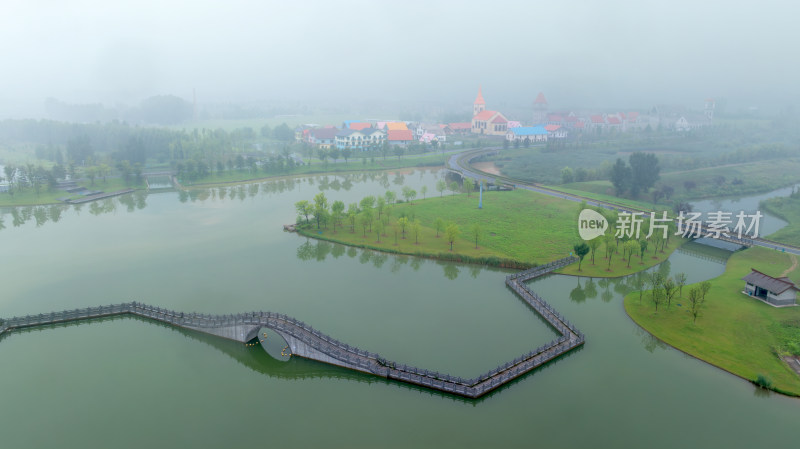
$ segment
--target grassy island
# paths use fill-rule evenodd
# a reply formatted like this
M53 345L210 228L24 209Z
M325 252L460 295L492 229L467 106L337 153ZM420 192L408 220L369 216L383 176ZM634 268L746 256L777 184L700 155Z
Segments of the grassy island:
M298 227L298 232L306 236L338 242L348 245L404 254L514 268L525 268L568 256L576 243L580 242L577 232L578 203L524 190L484 192L483 209L478 209L478 194L447 194L393 204L389 212L372 210L370 224L362 223L359 217L344 217L339 220L335 232L332 217L318 227L311 212L309 222ZM638 252L629 259L623 257L623 243L618 244L618 253L612 253L610 266L605 258L604 243L595 249L594 264L591 253L586 255L579 273L577 265L566 267L562 273L604 277L616 277L643 270L664 260L683 240L672 237L662 251L655 251L655 244L646 250L643 259ZM453 240L452 251L446 228L450 223L458 227L458 236ZM404 232L398 220L403 217L408 219ZM380 214L382 224L378 224Z
M711 280L704 306L695 323L688 309L688 294L693 285L683 286L681 297L676 296L671 307L661 306L657 312L651 299L652 292L645 292L641 300L639 293L632 293L624 298L626 312L636 323L661 340L682 351L741 377L755 382L760 377L768 382L770 388L789 395L800 395L800 378L781 357L800 354L800 307L776 308L742 294L744 283L741 279L753 268L773 276L787 275L795 282L800 281L796 258L787 254L759 247L737 252L729 259L724 274Z

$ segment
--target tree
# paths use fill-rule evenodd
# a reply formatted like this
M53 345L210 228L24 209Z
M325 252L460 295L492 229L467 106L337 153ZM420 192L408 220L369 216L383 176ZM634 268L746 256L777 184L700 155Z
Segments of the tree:
M362 210L366 210L371 209L373 208L376 202L376 201L375 197L370 195L365 197L360 201L359 205Z
M589 253L590 249L589 245L585 242L581 242L574 245L573 249L576 255L579 259L579 266L578 271L581 271L581 267L582 261L587 254Z
M346 164L348 160L352 153L352 150L348 147L344 147L340 152L345 161Z
M613 254L614 250L613 245L615 241L615 238L613 234L607 234L603 236L605 248L605 256L608 262L607 271L610 271L610 265L613 258Z
M327 213L328 206L328 202L323 192L321 192L314 196L314 213L317 224L317 229L320 229L320 223L324 218Z
M420 188L420 192L423 196L423 200L424 199L426 198L426 194L428 190L427 186L423 186Z
M405 185L402 189L402 194L404 198L405 198L407 202L411 202L416 195L416 191L410 187Z
M454 182L451 182L449 187L452 192L452 195L456 195L454 194L459 190L459 186L457 182L456 181L452 181Z
M658 181L660 170L658 158L654 154L650 153L634 152L629 158L629 162L631 169L631 186L630 184L631 195L635 198L641 192L646 192Z
M415 244L418 244L419 234L420 236L421 230L421 225L419 221L418 220L414 220L412 224L412 232L414 233L415 239Z
M148 98L141 102L138 113L139 119L149 123L155 123L165 125L170 125L180 123L191 118L193 113L193 109L192 104L185 100L176 96L170 95L159 95Z
M644 288L646 284L646 278L643 273L639 273L632 278L632 283L634 288L636 288L639 292L639 300L641 304L644 291Z
M376 198L376 207L378 214L378 220L380 220L385 209L386 205L386 201L384 197L380 196Z
M623 254L627 259L627 267L630 268L630 262L634 253L639 252L640 248L639 242L635 240L629 240L624 243L623 248Z
M295 203L296 210L299 215L303 215L305 217L306 223L309 223L309 216L312 212L312 207L308 200L302 200Z
M631 170L621 158L618 158L611 169L610 178L611 182L615 189L615 195L620 196L628 189L630 184Z
M591 260L593 266L595 263L595 253L598 247L600 246L601 242L599 238L595 238L589 241L588 240L588 245L591 251Z
M367 228L371 226L371 218L367 212L363 211L358 214L358 221L363 230L363 237L366 237Z
M274 128L273 133L273 137L277 140L286 141L286 142L294 140L295 136L294 132L286 123L282 123L282 124Z
M16 168L12 165L4 165L4 172L6 176L6 180L8 181L8 190L9 194L13 196L14 187L16 172Z
M706 295L710 289L711 288L711 284L709 281L705 281L700 284L700 289L701 295L703 300L705 300Z
M451 223L447 225L445 232L447 239L450 244L450 251L454 250L453 249L453 245L455 241L458 237L460 233L459 227L455 223Z
M660 288L656 288L651 291L651 299L655 307L655 310L657 313L659 305L663 302L663 298L662 291Z
M689 312L693 318L693 323L696 323L697 318L700 314L705 302L702 291L701 287L692 287L689 291L688 298Z
M565 167L561 170L562 182L563 183L565 184L573 182L574 180L573 170L569 167Z
M405 235L406 229L409 223L409 219L406 217L400 217L397 221L397 223L401 230L402 235L402 239L405 239Z
M354 233L355 231L356 218L358 213L358 207L357 203L352 203L348 206L347 213L347 217L350 222L351 226L351 232Z
M480 237L482 233L482 229L479 223L475 222L470 228L470 235L474 238L475 242L475 247L477 250L478 246L478 242Z
M91 186L94 186L94 182L97 176L98 171L96 166L89 166L84 169L84 173L87 178L91 181ZM29 172L28 175L29 179L33 179L32 173Z
M337 200L332 203L331 208L331 212L333 221L334 233L336 232L336 225L341 219L344 213L345 205L343 201Z
M472 179L468 178L464 178L463 183L463 188L466 192L469 198L469 195L470 197L472 191L474 191L474 187L475 185Z
M686 273L678 273L674 275L675 281L678 286L679 290L679 297L682 297L682 289L684 285L685 285L687 280L687 276Z
M654 304L657 312L661 299L661 285L663 281L663 275L657 271L651 271L647 279L647 280L651 287L652 300Z
M384 232L385 227L382 221L378 220L375 225L376 236L377 238L377 243L381 242L380 238L382 233Z
M362 210L361 214L364 216L367 221L369 228L370 233L372 230L372 224L374 216L373 211L370 207L366 209Z
M445 181L443 179L439 179L436 183L436 190L440 192L440 197L443 196L443 192L447 189L447 185Z
M670 277L665 279L662 283L662 288L664 292L664 297L666 300L669 308L671 305L671 300L677 292L678 286L672 277Z
M439 232L443 230L445 223L443 219L439 217L437 217L434 221L434 227L436 231L436 236L438 239L439 235Z
M387 158L387 154L389 153L389 145L388 141L384 141L381 146L380 150L384 160Z

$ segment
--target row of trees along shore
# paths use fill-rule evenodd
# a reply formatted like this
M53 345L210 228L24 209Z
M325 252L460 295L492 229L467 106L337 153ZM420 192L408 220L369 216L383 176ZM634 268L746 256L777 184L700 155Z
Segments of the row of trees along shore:
M349 232L354 233L360 228L364 237L374 232L376 236L376 243L381 243L381 237L387 237L393 233L395 244L401 239L413 236L415 244L419 244L422 227L421 221L403 211L397 218L393 217L395 205L400 201L394 191L388 191L382 196L367 196L358 202L347 204L340 200L329 202L324 193L317 194L312 201L302 200L294 203L298 216L295 222L301 226L314 227L318 230L332 228L334 233L345 227L349 227ZM447 223L438 216L432 223L436 238L444 235L451 251L462 231L456 223ZM473 223L469 230L469 237L474 240L476 249L483 232L479 223ZM401 195L411 206L417 195L417 191L407 186L402 188ZM425 195L427 188L423 186L420 191ZM454 192L459 189L450 184Z
M633 229L630 234L616 232L620 218L618 212L597 207L592 209L602 215L608 221L608 229L605 234L588 241L582 241L573 245L573 252L579 259L579 267L577 271L581 271L582 260L589 254L592 265L595 265L595 255L602 248L607 272L613 272L612 263L614 254L621 255L626 265L629 269L634 256L638 256L640 264L644 264L644 258L648 249L652 250L653 258L657 258L657 252L664 254L666 248L675 232L675 224L671 219L662 226L666 226L666 236L662 229L655 228L651 235L649 231L651 226L649 217L642 217L642 221L637 230ZM582 202L578 207L578 212L588 208L586 202Z
M59 183L68 180L86 179L90 181L90 185L94 187L96 179L101 178L105 182L108 176L112 174L112 167L105 162L95 163L90 157L86 166L77 166L72 162L66 165L56 164L47 169L41 165L25 164L17 165L9 164L4 166L0 181L5 181L7 185L6 193L11 196L17 193L23 193L27 191L32 191L38 196L44 188L52 192L58 187ZM142 180L142 167L139 163L131 164L127 161L119 161L115 167L120 177L129 185L133 182L139 184Z

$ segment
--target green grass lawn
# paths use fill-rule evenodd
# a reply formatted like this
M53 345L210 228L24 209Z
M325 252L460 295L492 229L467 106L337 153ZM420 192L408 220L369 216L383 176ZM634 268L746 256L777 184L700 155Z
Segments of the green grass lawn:
M469 262L491 263L503 266L522 267L545 263L570 255L574 244L580 241L577 231L578 204L572 202L525 190L506 192L484 192L484 209L478 209L478 196L465 194L438 196L395 205L390 222L393 225L402 214L420 221L421 231L418 244L412 232L404 239L398 236L396 245L394 230L390 225L379 243L377 233L367 231L366 236L359 226L352 232L348 222L334 234L332 227L318 231L313 224L302 232L309 236L337 241L346 244L408 254L458 259ZM612 256L611 270L607 272L601 245L596 254L596 265L592 266L588 254L582 265L582 270L579 274L577 264L564 268L564 273L605 277L629 274L663 261L682 241L673 238L665 253L653 258L652 249L647 252L644 263L639 263L639 258L634 256L630 269L620 255ZM443 231L438 238L433 224L437 218L457 224L462 232L451 251ZM477 247L470 229L474 222L482 228ZM329 202L335 201L336 197L330 197ZM489 257L500 260L488 261Z
M654 207L653 203L643 200L635 200L617 197L609 193L605 185L610 188L612 184L608 181L592 181L587 183L573 183L555 186L549 185L548 188L566 193L585 197L618 205L630 207L635 209L648 211L653 210L667 210L671 212L671 206L661 205L658 207ZM588 189L584 190L582 184L588 184Z
M774 198L761 202L760 206L763 210L779 217L790 223L787 226L768 236L766 238L791 245L800 246L800 198L782 197L778 198Z
M631 258L629 267L627 259L623 257L622 243L618 246L619 253L612 253L610 267L605 256L605 245L601 244L595 251L595 264L591 260L591 253L587 254L580 266L582 271L578 271L579 264L573 264L561 269L557 273L596 277L616 277L631 274L646 269L664 261L671 255L674 250L688 241L673 235L663 251L656 251L654 245L650 245L641 259L639 254L634 254ZM608 229L607 233L614 232Z
M785 351L787 330L795 323L800 322L800 307L775 308L742 294L744 283L741 278L750 272L751 267L776 277L792 265L789 255L763 248L755 247L734 254L729 260L724 274L710 281L712 286L706 298L706 307L694 325L685 305L678 307L675 303L686 303L683 299L673 300L673 306L668 309L662 305L657 313L646 292L640 304L638 293L629 294L624 301L626 311L633 320L653 335L678 349L746 379L755 380L760 373L769 377L777 390L794 395L800 395L800 377L795 373L779 358L778 353ZM795 282L800 281L800 269L796 269L787 275ZM687 297L690 286L683 287L683 296Z
M697 169L662 173L656 185L669 185L675 189L672 200L668 201L661 199L659 207L663 208L673 200L688 201L713 197L747 195L765 192L800 182L800 158L781 159L780 170L776 170L776 161L760 161ZM614 197L614 188L609 180L594 180L594 181L576 182L550 187L558 190L616 203L651 209L654 207L649 195L642 195L639 201ZM687 190L684 186L687 181L695 182L696 186ZM726 180L721 184L714 180L723 176ZM742 183L733 183L738 179Z

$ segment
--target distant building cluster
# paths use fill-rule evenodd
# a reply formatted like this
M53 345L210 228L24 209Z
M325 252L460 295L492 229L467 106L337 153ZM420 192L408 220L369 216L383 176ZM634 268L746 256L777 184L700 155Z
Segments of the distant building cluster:
M481 135L503 138L511 142L537 143L558 140L565 140L572 135L579 136L583 133L601 134L606 133L643 131L647 128L683 132L711 125L713 119L715 104L713 99L706 99L703 111L693 111L683 107L663 105L656 106L646 112L634 111L591 112L570 110L551 112L544 94L539 92L533 103L533 113L529 122L510 120L502 112L488 109L480 87L473 103L472 118L470 122L441 123L420 123L409 121L373 120L347 120L339 126L304 125L295 130L297 140L324 149L334 148L342 149L346 148L365 151L379 148L384 145L407 145L412 143L435 144L445 143L449 136Z

